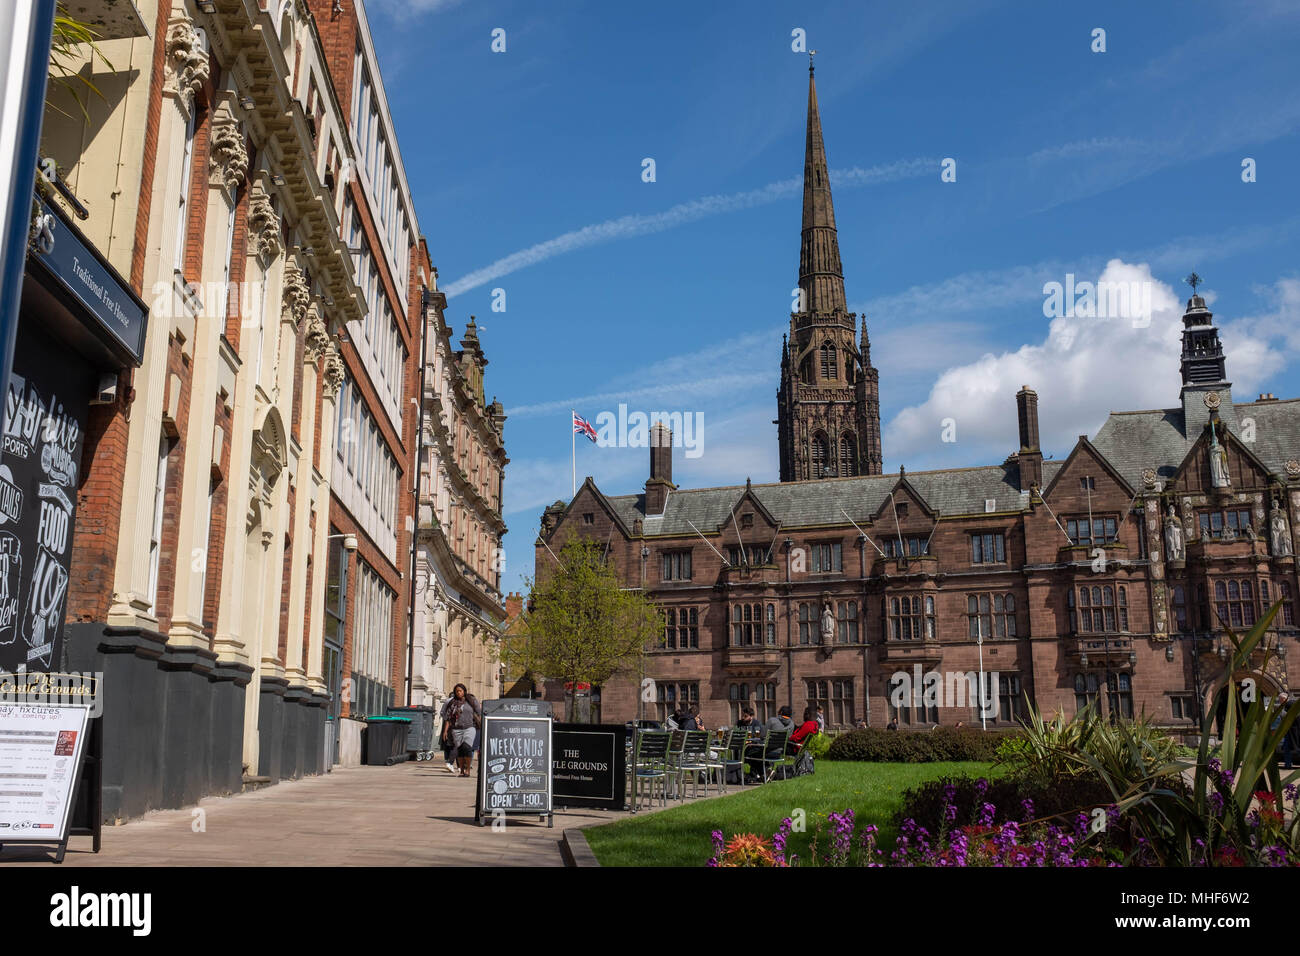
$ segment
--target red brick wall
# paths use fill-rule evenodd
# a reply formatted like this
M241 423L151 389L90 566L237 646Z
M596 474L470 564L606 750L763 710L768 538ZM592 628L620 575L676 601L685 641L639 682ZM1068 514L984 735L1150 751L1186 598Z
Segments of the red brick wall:
M168 336L167 371L164 389L164 410L171 405L173 388L178 388L176 422L179 436L171 437L166 472L155 613L160 633L169 631L177 583L184 587L184 578L192 572L190 555L177 555L179 524L182 513L183 481L186 453L186 434L191 393L191 366L175 336ZM152 489L154 443L150 440L145 442L146 464L141 476L147 480L143 490L147 495Z
M213 400L215 404L215 427L220 428L223 434L216 487L212 491L212 511L207 546L207 572L205 580L204 611L205 632L209 638L211 647L215 639L215 631L219 608L224 562L224 546L228 515L228 501L230 486L228 479L232 440L232 413L227 411L222 398L218 395Z

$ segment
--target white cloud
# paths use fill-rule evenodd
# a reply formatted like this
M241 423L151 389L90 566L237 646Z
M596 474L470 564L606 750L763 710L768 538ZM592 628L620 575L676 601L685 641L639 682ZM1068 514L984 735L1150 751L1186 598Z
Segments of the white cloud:
M1011 351L991 353L941 373L924 402L901 410L885 427L883 446L889 465L972 464L997 461L1016 448L1015 392L1025 383L1039 392L1040 425L1046 451L1066 452L1078 434L1094 435L1110 410L1172 407L1178 395L1182 301L1171 286L1152 277L1149 265L1110 260L1098 281L1150 283L1151 322L1133 321L1132 310L1113 318L1062 317L1051 320L1045 339ZM1269 340L1284 335L1300 309L1300 282L1279 282L1278 312L1254 319L1218 323L1229 358L1228 373L1236 394L1246 397L1263 378L1281 368L1282 357ZM956 421L956 444L940 441L944 419ZM1293 349L1300 337L1291 331Z

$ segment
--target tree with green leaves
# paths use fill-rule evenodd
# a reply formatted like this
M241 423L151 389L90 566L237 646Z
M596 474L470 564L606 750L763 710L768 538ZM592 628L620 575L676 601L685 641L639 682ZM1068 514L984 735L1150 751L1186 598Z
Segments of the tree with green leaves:
M647 647L659 639L663 624L662 612L638 590L622 589L614 568L605 562L605 549L595 541L574 535L564 543L554 563L539 580L529 579L530 608L523 633L504 643L501 654L507 666L531 673L539 682L544 677L562 680L575 690L581 684L602 685L618 674L636 674ZM567 720L575 719L575 695L568 697Z

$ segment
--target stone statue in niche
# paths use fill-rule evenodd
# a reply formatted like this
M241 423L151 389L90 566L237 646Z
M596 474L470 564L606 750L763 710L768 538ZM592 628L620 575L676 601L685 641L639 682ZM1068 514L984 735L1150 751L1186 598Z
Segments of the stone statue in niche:
M830 602L825 602L821 622L821 635L823 643L832 643L835 633L835 617Z
M1225 488L1230 487L1231 481L1229 473L1226 449L1219 443L1216 431L1212 422L1211 429L1210 463L1212 486L1216 488Z
M1185 559L1185 553L1183 533L1181 524L1175 513L1174 506L1170 504L1167 511L1165 526L1165 538L1169 561L1180 561Z
M1273 556L1292 556L1292 544L1285 516L1275 500L1270 513L1270 536Z

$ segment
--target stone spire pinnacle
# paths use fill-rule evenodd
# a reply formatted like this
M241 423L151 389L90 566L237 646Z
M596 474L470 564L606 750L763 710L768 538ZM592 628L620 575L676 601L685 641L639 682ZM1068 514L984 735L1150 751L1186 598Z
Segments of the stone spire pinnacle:
M815 313L846 312L847 308L831 193L827 160L820 119L815 82L810 58L810 67L799 279L798 283L804 294L804 311Z

